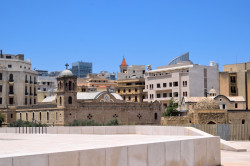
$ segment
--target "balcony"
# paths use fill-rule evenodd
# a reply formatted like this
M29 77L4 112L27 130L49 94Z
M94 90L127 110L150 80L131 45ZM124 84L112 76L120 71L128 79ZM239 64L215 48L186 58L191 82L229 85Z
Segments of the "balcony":
M14 79L9 79L9 83L14 83Z
M10 90L9 95L14 95L14 93L15 92L11 91Z

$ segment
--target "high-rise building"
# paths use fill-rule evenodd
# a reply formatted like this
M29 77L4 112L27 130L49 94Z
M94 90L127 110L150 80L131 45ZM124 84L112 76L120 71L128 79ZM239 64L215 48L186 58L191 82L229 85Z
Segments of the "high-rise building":
M218 93L219 89L219 82L218 78L219 78L218 66L213 63L210 63L210 66L208 66L193 64L189 59L189 52L183 55L176 58L170 62L168 66L156 67L158 68L152 71L149 67L145 74L145 90L144 90L147 94L144 100L145 102L160 101L166 106L168 105L171 98L173 97L176 101L180 103L183 97L206 97L210 89L215 89Z
M79 78L82 78L87 76L87 74L92 73L92 64L91 62L87 62L77 61L79 62L72 63L72 68L71 70L73 74Z
M5 108L9 108L17 106L28 105L32 105L37 103L37 78L38 74L35 70L31 70L31 64L30 60L24 60L24 55L22 54L15 55L9 54L2 54L2 51L0 54L0 108L5 109Z
M250 62L245 62L247 63L239 63L235 64L223 65L223 72L220 72L219 76L220 80L220 93L221 95L230 96L242 96L245 98L246 102L246 109L249 109L250 103Z
M40 76L48 76L49 75L47 70L34 70L37 71L39 77Z

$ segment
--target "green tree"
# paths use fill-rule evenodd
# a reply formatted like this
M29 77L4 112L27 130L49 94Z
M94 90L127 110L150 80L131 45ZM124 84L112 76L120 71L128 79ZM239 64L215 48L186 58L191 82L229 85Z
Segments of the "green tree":
M176 116L180 113L177 111L178 105L179 104L175 102L173 96L170 100L169 104L166 109L164 113L163 112L163 116Z
M2 122L4 122L5 118L5 117L1 112L0 114L0 128L2 126Z

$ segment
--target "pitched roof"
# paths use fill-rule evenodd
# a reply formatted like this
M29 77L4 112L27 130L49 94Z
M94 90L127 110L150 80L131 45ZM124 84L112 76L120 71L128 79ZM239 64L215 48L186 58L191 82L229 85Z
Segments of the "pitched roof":
M124 57L123 58L121 66L128 66Z

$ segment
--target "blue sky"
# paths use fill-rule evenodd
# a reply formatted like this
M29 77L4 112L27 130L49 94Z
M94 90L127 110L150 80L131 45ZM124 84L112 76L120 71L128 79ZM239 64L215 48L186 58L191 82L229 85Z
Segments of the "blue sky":
M4 53L15 54L21 53L31 60L33 68L52 71L57 70L63 70L65 62L70 63L81 60L89 62L93 62L93 72L98 72L101 70L106 70L112 72L117 72L124 55L129 65L146 65L151 64L153 68L160 66L166 65L175 57L189 51L191 60L197 64L208 65L210 60L217 62L221 68L223 64L229 64L250 61L250 0L155 0L51 0L0 0L0 48Z

